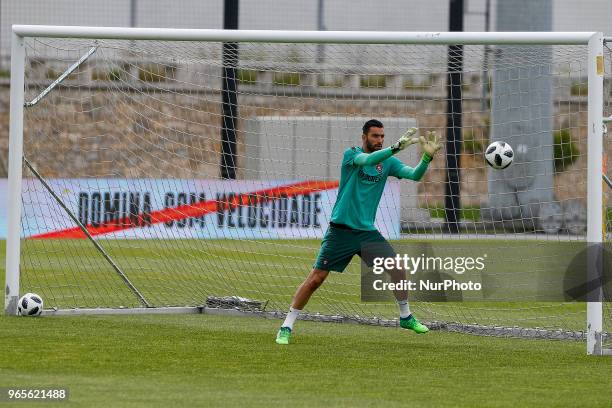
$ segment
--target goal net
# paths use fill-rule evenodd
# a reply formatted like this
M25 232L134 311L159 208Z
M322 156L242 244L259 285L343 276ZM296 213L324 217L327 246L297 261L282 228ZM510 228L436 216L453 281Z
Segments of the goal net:
M585 337L586 303L582 297L539 299L524 287L559 253L576 251L586 242L587 226L588 65L586 45L466 45L461 48L429 44L334 44L238 42L182 41L126 40L25 37L25 101L36 101L24 108L23 153L25 159L21 187L20 293L36 292L44 298L46 309L99 309L184 306L242 310L279 316L289 308L293 293L312 268L337 195L342 155L347 148L361 145L361 125L372 117L384 122L387 146L411 126L459 140L454 157L445 144L420 182L389 178L377 213L376 226L392 244L426 244L430 250L468 251L473 247L497 259L491 274L508 289L494 300L446 301L413 300L410 307L421 319L439 327L490 335L581 339ZM307 306L305 318L394 325L398 307L392 303L360 301L361 263L356 256L343 274L332 274ZM484 160L484 149L495 139L509 143L514 148L514 163L504 171L492 170ZM462 100L462 114L448 117L449 97L449 60L458 73L454 96ZM448 190L458 180L457 234L450 234ZM38 101L37 97L71 65L91 53L75 70ZM396 157L415 167L421 154L416 144ZM573 258L564 257L555 267L564 272ZM610 72L610 52L605 53L606 75ZM611 310L604 306L604 321L609 323ZM605 219L609 235L611 212L608 208ZM610 101L610 88L606 87L604 101ZM447 165L456 159L458 172ZM608 138L603 150L612 148Z

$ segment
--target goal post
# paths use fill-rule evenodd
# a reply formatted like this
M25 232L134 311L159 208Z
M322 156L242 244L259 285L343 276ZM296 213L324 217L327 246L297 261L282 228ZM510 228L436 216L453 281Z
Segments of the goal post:
M596 279L603 279L598 272L597 259L602 259L603 239L605 232L603 197L601 177L603 169L603 82L604 70L603 37L602 33L596 33L588 41L588 89L589 93L588 110L588 122L589 126L588 143L589 161L587 171L588 196L587 203L587 243L597 249L589 257L588 271ZM597 285L595 292L587 304L587 354L601 354L603 348L602 344L603 320L603 289L601 285Z
M9 147L8 192L7 196L8 206L6 255L6 275L5 308L6 314L13 315L17 314L17 304L19 297L20 258L21 226L21 191L23 144L23 126L25 55L24 38L13 32L12 36L11 55L10 111L9 134Z
M458 240L542 240L548 242L583 241L588 247L589 282L600 282L607 219L602 182L604 147L604 75L609 62L604 53L605 37L597 32L395 32L218 30L14 25L12 42L5 314L15 315L19 296L25 290L41 290L46 304L71 314L83 310L142 312L144 307L167 311L222 310L218 302L226 302L230 311L245 309L277 315L286 311L293 291L311 266L336 193L342 151L360 141L359 123L372 117L380 117L391 140L407 125L443 133L439 115L446 87L446 46L465 45L467 62L463 73L466 101L479 102L466 113L471 146L461 153L468 163L461 166L471 184L461 199L474 217L464 224ZM438 326L491 335L586 339L587 354L607 354L605 301L601 283L593 285L584 306L543 304L493 308L419 302L419 311ZM376 224L390 240L452 241L437 221L445 158L439 157L422 184L388 183ZM219 44L230 42L240 45L237 69L239 117L238 180L218 180L221 83L225 81ZM339 277L305 317L324 320L393 323L392 306L361 306L354 270ZM505 177L486 171L478 145L500 139L510 128L508 143L518 142L518 164ZM326 62L316 61L313 44L326 43ZM529 139L512 132L516 123L526 129L538 122ZM529 174L529 159L547 163L541 174ZM495 48L491 64L483 69L484 45ZM498 192L487 188L487 182L498 179L509 185ZM414 166L420 155L413 149L401 159ZM574 317L586 314L586 326L576 327ZM538 177L545 184L533 187L524 180ZM41 96L38 104L25 107L27 98ZM586 151L563 153L575 143ZM489 101L481 101L485 87L493 92ZM584 206L584 225L569 216L580 215ZM526 191L533 195L524 203L517 197ZM543 141L531 147L528 141L541 136ZM564 131L575 134L563 140ZM550 156L559 148L561 156Z

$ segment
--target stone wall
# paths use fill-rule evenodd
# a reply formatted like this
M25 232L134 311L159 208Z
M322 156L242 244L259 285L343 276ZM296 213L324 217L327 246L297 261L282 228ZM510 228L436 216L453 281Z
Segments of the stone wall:
M65 87L52 93L37 106L26 110L25 154L45 177L138 177L217 178L219 173L220 149L220 99L218 93L171 93L94 89L84 97ZM256 116L315 116L319 115L416 118L422 131L435 130L444 135L446 124L444 97L431 100L374 98L357 95L353 98L309 96L306 92L299 97L278 94L274 96L242 94L239 99L239 116L245 118ZM559 199L586 197L586 102L555 102L555 128L570 127L573 139L582 154L570 169L555 176L556 194ZM465 206L479 204L487 200L487 170L480 155L463 152L462 158L462 201ZM443 150L418 188L421 203L439 203L444 201L444 154ZM488 114L482 113L479 99L464 102L463 130L486 147L488 138ZM0 95L0 177L5 177L8 161L8 87L1 87ZM243 127L239 120L238 145L239 161L245 153ZM355 128L354 140L346 140L347 146L360 144L360 130ZM326 146L318 146L317 134L312 136L313 148L324 150ZM398 136L389 134L386 143ZM243 170L239 168L238 177L244 177ZM612 146L607 142L608 153Z

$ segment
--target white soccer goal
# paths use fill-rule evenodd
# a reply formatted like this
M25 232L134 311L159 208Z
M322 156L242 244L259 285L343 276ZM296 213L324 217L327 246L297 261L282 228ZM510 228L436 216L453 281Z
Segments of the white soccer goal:
M457 250L473 244L505 256L506 264L490 275L509 283L506 301L414 302L411 308L434 327L495 336L586 339L588 354L606 354L612 340L607 334L612 315L599 284L579 301L540 301L520 288L549 259L568 245L584 246L589 273L601 273L604 236L610 232L610 212L604 204L611 190L602 183L604 155L612 146L603 136L611 95L604 78L610 71L610 54L601 33L465 33L244 31L38 26L14 26L12 45L6 289L5 313L14 315L20 293L35 292L43 296L48 313L169 312L241 313L280 317L288 308L295 289L311 269L337 193L341 155L346 148L361 144L361 124L373 117L384 122L387 139L393 139L410 125L445 136L463 131L459 156L461 220L454 235L442 218L451 210L445 202L448 152L439 153L421 183L389 180L377 215L377 227L394 243L440 244ZM308 305L304 318L395 325L396 305L360 302L360 264L356 258L343 274L333 274ZM502 172L486 168L482 151L491 140L504 140L515 148L515 164ZM447 125L449 65L461 77L462 122ZM397 157L415 166L420 152L410 149Z

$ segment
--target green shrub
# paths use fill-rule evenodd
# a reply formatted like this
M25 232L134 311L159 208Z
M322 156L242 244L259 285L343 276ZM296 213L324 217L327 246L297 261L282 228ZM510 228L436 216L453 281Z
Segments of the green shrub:
M108 81L117 81L121 80L121 72L118 68L114 68L109 71L106 76Z
M462 148L462 152L472 154L476 154L484 152L483 144L481 140L476 139L474 130L465 130L463 133Z
M568 129L556 130L553 135L554 151L554 164L556 172L560 172L566 169L576 161L580 155L580 152L576 144L572 140L571 132Z
M273 82L275 85L286 86L299 86L301 81L300 74L292 72L275 72L273 76Z
M360 77L360 88L386 88L387 77L384 75L365 75Z
M237 72L236 77L239 83L242 84L252 85L256 83L257 81L258 72L254 70L243 69L239 69Z
M143 82L154 82L152 83L165 82L169 78L173 76L173 69L168 66L160 64L151 64L138 68L138 74L139 80Z
M572 96L584 96L588 95L588 83L584 82L575 82L571 85L570 92Z
M119 68L114 68L107 72L96 70L92 71L92 80L113 81L117 81L121 80L121 72Z
M459 215L461 219L468 220L477 221L481 219L480 211L480 207L476 206L465 206L459 210ZM425 207L430 213L431 218L445 218L445 209L443 204L436 204L432 206Z

